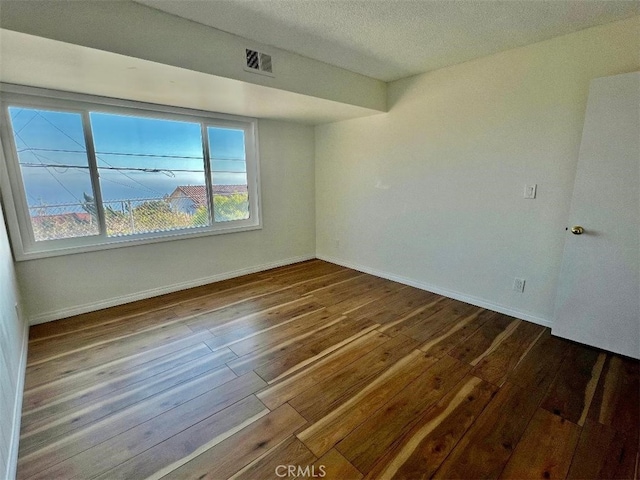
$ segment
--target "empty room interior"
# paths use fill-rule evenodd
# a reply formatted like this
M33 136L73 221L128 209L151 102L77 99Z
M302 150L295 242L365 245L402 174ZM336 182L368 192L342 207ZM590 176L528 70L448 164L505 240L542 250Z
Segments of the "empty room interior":
M241 479L316 478L337 479L582 479L640 479L640 2L633 0L250 0L0 0L0 461L0 479Z

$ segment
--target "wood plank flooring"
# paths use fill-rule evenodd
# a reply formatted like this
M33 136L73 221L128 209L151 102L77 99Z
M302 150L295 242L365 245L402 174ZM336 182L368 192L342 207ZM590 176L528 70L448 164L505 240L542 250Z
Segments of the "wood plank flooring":
M635 478L639 476L640 362L550 336L550 329L321 261L314 260L33 327L30 333L18 469L19 479L186 479L250 479L305 478L348 479L487 478Z

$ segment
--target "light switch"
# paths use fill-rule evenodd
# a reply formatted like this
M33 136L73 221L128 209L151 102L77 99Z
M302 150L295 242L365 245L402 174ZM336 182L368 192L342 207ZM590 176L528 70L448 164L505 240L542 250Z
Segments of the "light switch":
M537 184L533 184L531 185L525 185L524 196L525 199L535 199L536 197Z

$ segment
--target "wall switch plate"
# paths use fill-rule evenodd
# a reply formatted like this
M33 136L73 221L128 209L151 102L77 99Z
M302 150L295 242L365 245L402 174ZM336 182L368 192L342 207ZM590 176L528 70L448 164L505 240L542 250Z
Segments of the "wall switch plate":
M525 185L524 194L524 198L527 199L534 199L536 198L537 184L534 184L530 185Z
M513 284L513 290L517 292L522 293L524 290L525 283L525 279L519 278L515 278Z

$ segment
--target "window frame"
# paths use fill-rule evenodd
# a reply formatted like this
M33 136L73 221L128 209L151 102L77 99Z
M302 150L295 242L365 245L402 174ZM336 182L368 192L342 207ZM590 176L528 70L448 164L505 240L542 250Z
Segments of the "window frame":
M258 119L177 107L17 85L0 83L0 137L2 144L0 164L0 187L15 258L18 261L170 241L261 229L260 173L258 143ZM109 237L102 226L98 235L84 236L35 242L29 209L9 114L11 106L76 113L81 115L86 150L92 187L97 206L99 223L104 226L104 205L102 201L92 134L89 121L89 112L95 112L198 123L201 127L205 181L209 206L210 225L200 227ZM244 131L247 184L250 218L215 223L214 218L208 132L209 127L240 129Z

